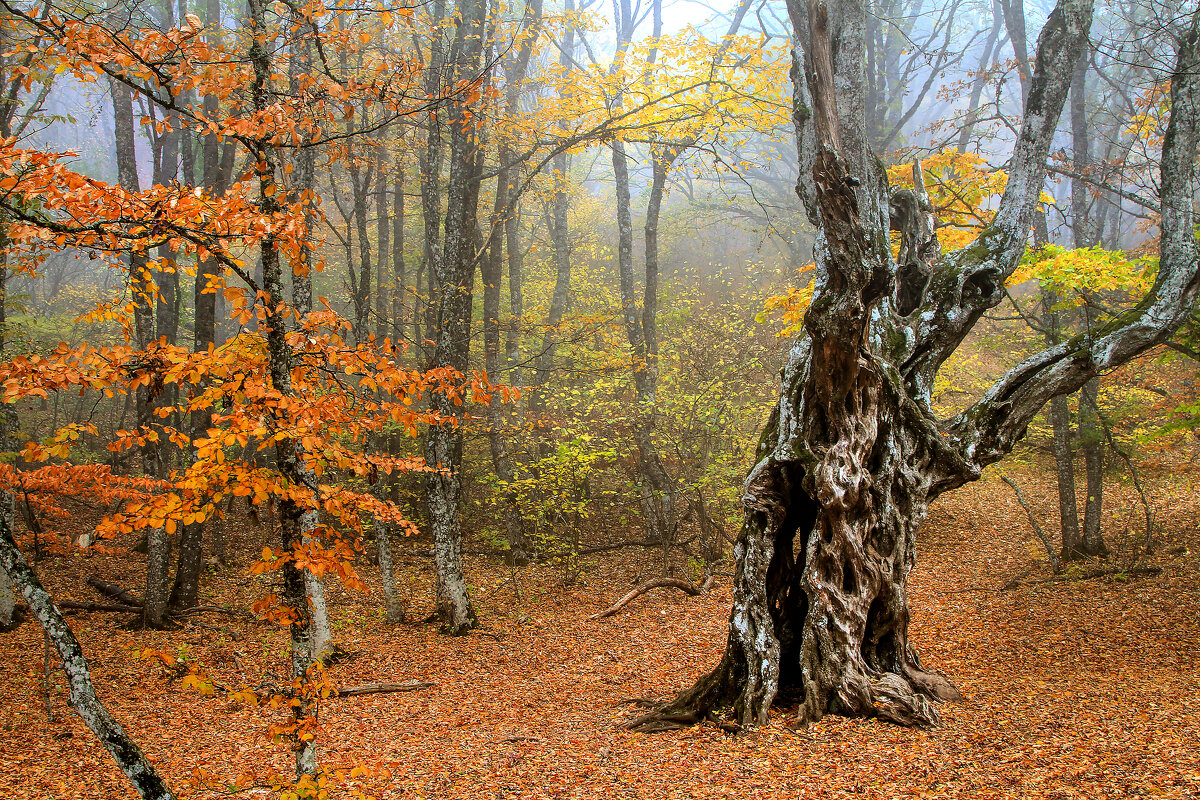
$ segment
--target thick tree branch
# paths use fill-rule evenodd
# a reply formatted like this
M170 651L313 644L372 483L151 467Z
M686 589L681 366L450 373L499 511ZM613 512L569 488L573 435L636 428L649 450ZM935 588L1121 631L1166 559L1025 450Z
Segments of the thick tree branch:
M1051 13L1040 35L1024 109L1024 118L1009 166L1007 187L992 223L970 245L946 256L934 271L925 310L919 316L901 369L912 393L928 402L935 374L943 362L956 350L984 312L1003 301L1003 282L1013 273L1023 253L1046 174L1050 146L1069 90L1073 72L1091 27L1093 4L1090 0L1061 0Z
M1074 391L1090 379L1166 341L1191 314L1200 290L1200 262L1195 233L1195 216L1191 200L1200 123L1200 11L1196 12L1179 47L1176 66L1171 82L1171 114L1164 140L1161 164L1161 204L1160 265L1154 286L1140 305L1100 327L1031 356L997 381L979 401L951 421L947 428L951 440L978 469L997 460L1010 450L1035 414L1052 397Z

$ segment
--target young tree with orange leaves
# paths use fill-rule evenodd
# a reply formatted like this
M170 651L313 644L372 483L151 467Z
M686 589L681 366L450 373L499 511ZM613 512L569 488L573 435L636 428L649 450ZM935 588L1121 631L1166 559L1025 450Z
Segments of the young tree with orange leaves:
M51 56L81 81L110 80L121 109L132 92L163 110L163 132L173 117L194 133L236 142L249 168L229 185L158 184L140 191L127 164L116 186L74 172L65 156L19 148L11 138L0 146L0 206L10 219L11 252L25 253L31 266L43 249L81 248L128 258L130 299L105 302L91 317L122 322L131 341L119 347L60 347L48 356L20 357L0 366L6 403L70 389L139 397L152 411L110 443L110 449L179 447L192 455L174 472L152 471L142 483L114 480L109 472L66 462L81 434L96 434L92 426L68 426L44 444L28 443L25 460L51 462L30 472L5 471L5 489L36 490L37 481L70 481L93 492L102 483L125 487L124 509L103 523L99 532L193 530L219 513L218 503L230 494L279 509L280 537L253 569L281 574L282 592L262 599L254 610L290 631L290 685L280 689L293 721L276 729L294 743L297 775L311 781L319 770L315 747L317 703L329 693L311 620L322 573L335 574L350 587L358 584L351 562L367 519L412 529L395 506L348 486L348 477L374 483L381 474L425 469L421 460L366 454L365 443L391 425L414 437L423 428L452 431L456 421L413 407L430 396L447 409L487 398L485 384L448 365L423 372L402 369L402 348L386 340L348 344L342 337L343 324L327 305L311 314L301 291L288 300L284 275L306 277L312 269L310 223L320 211L310 185L291 190L289 151L313 151L338 137L330 121L350 102L372 104L395 119L444 101L419 93L414 66L399 59L387 77L336 79L324 61L326 49L344 43L344 30L322 30L323 8L290 9L249 0L246 27L226 46L191 14L170 30L113 28L106 19L58 8L44 14L7 2L4 8L27 30L58 42ZM218 348L207 321L194 351L138 331L139 313L160 296L159 278L182 269L185 256L200 263L198 296L221 294L242 332ZM68 630L49 610L10 537L0 542L5 558L71 668L86 678L86 666L73 650ZM77 711L107 741L130 776L152 774L83 693L72 697ZM288 83L269 42L284 38L300 44L290 52L315 52L313 68ZM168 797L159 781L137 784L146 797ZM232 455L251 448L274 457ZM469 116L467 95L462 95L459 114ZM170 259L148 257L154 249L173 254Z

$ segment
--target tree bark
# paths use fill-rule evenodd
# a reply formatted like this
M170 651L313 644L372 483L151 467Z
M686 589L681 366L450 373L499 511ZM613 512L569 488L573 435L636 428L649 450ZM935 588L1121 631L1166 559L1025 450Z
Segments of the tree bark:
M376 339L381 344L389 335L390 329L389 316L391 291L386 285L385 268L391 249L391 224L387 196L388 183L383 173L384 165L384 152L382 146L376 146L375 151L374 167L380 173L376 178L374 199L375 203L377 228L375 312L376 316ZM381 138L386 137L386 129L378 134Z
M1053 439L1053 454L1055 459L1059 506L1061 537L1061 553L1064 560L1071 558L1080 547L1080 534L1077 499L1075 490L1074 453L1071 443L1071 433L1070 416L1066 396L1057 396L1050 401L1050 417Z
M0 567L15 580L31 610L42 626L49 640L58 651L68 683L70 705L110 753L134 787L145 800L170 800L173 796L163 779L139 748L107 710L98 698L90 677L89 667L78 641L16 545L6 520L0 519Z
M0 631L8 631L15 627L15 595L12 580L6 567L0 564ZM10 532L14 529L15 515L14 498L11 492L3 491L0 494L0 527Z
M467 123L470 110L458 99L450 104L449 180L446 189L445 239L433 263L432 279L436 289L431 296L437 305L435 323L429 334L435 339L431 365L435 369L448 367L464 375L468 367L473 287L477 257L475 246L480 182L477 130ZM437 471L425 473L426 493L434 545L438 610L442 631L452 635L463 635L478 625L462 571L462 538L461 521L463 432L460 425L453 423L460 410L446 393L434 393L431 404L444 422L431 428L426 441L425 461ZM486 0L457 0L458 21L449 59L456 79L473 79L480 71Z
M491 220L490 235L482 268L483 305L484 367L490 381L500 382L500 330L499 311L504 250L505 216L510 213L510 170L502 167L498 173L495 202ZM487 408L487 434L495 475L501 486L499 497L509 549L508 559L513 563L522 564L528 562L525 527L519 508L516 492L511 489L516 477L508 441L508 428L504 406L500 393L494 393Z
M1087 487L1082 534L1071 553L1093 556L1106 556L1108 552L1101 530L1103 487L1103 468L1104 444L1099 430L1098 405L1099 377L1086 382L1079 396L1079 440L1084 456ZM1076 248L1092 247L1098 240L1098 227L1094 223L1090 193L1084 178L1091 169L1091 145L1086 105L1089 52L1086 47L1077 64L1072 78L1070 111L1072 132L1073 168L1078 177L1072 179L1071 209L1074 243ZM1084 306L1083 323L1088 332L1092 329L1094 322L1090 306Z
M405 284L406 278L404 256L404 231L405 209L404 181L405 175L402 160L398 157L394 163L396 177L393 184L392 213L391 219L393 227L392 234L393 245L392 252L393 286L392 295L392 339L398 343L404 339L406 322L403 299L406 288Z
M426 116L426 142L420 153L418 163L420 178L421 208L424 231L422 257L415 277L414 338L419 353L427 360L434 355L426 343L426 337L432 336L435 319L437 284L436 265L441 259L441 175L443 170L444 152L441 113L431 113ZM434 97L441 91L444 81L443 71L447 54L441 31L446 9L446 0L433 0L430 10L431 22L435 27L430 47L429 67L426 71L424 88L427 96ZM426 298L422 297L422 277L427 281Z
M1190 203L1164 214L1165 273L1160 273L1153 302L1096 336L1049 348L1004 376L978 402L956 417L941 420L932 411L931 388L937 371L986 310L1002 302L1001 284L1016 268L1024 252L1053 136L1074 68L1090 28L1091 2L1064 0L1052 12L1040 37L1021 131L1010 166L1009 184L991 226L965 249L941 257L927 211L911 216L921 227L903 235L928 278L917 291L902 291L906 272L891 259L888 232L894 221L885 174L866 142L864 62L866 3L790 0L788 8L802 53L795 70L794 115L800 143L812 142L811 174L802 173L798 192L813 212L819 233L814 249L818 277L813 299L783 371L779 399L761 439L744 491L745 519L735 550L737 565L726 652L716 669L672 701L629 725L658 730L666 723L728 717L740 725L763 724L777 699L799 704L801 720L813 721L828 713L878 717L905 725L934 725L939 717L931 702L959 696L945 677L924 667L908 639L907 576L915 560L915 532L933 498L979 477L984 466L1002 458L1049 398L1075 390L1098 371L1162 341L1199 290ZM1194 34L1183 50L1173 86L1174 109L1163 157L1164 193L1182 193L1194 170L1197 78ZM912 316L899 314L898 300L916 298Z
M372 521L379 558L379 564L385 601L385 621L390 624L397 624L405 621L405 610L397 592L389 533L387 524L376 518Z
M369 335L369 316L371 309L372 269L372 258L367 219L368 202L374 171L370 152L364 153L365 169L360 166L352 149L348 145L347 161L351 182L353 206L359 253L359 271L354 285L353 302L354 309L353 332L357 343L364 343ZM353 136L354 125L352 120L348 125L348 135ZM351 263L347 268L354 270Z
M647 345L644 309L638 309L633 268L633 231L627 158L624 143L618 140L611 145L612 161L616 184L616 203L618 238L618 259L622 304L622 315L631 353L631 366L637 407L633 416L633 434L637 450L637 466L641 484L640 490L648 538L660 542L668 542L674 531L674 501L673 482L664 467L653 440L654 415L656 410L657 368ZM661 184L657 192L661 200ZM658 170L654 171L657 185Z
M1101 527L1103 513L1104 455L1104 441L1100 426L1098 403L1099 378L1093 378L1086 383L1080 393L1079 431L1080 445L1084 455L1086 483L1086 493L1082 534L1078 544L1078 551L1084 555L1096 557L1107 557L1109 553Z
M268 356L268 372L272 388L283 398L292 396L291 347L286 341L287 323L280 244L275 234L268 234L260 245L263 297L258 299ZM320 593L314 595L313 584L320 588L319 580L289 557L282 566L282 599L293 614L288 626L292 680L304 680L327 632L314 628L313 621L319 610L313 600L324 600ZM313 498L307 502L298 501L292 493L279 497L281 551L291 553L313 533L316 526L318 487L314 473L305 465L303 446L289 435L276 439L276 466L291 486L307 489ZM249 60L253 68L252 107L261 114L271 103L269 82L273 67L271 54L267 47L266 9L263 0L248 0L250 37ZM265 215L280 212L277 178L278 156L268 140L253 140L252 154L259 191L258 205ZM315 774L318 768L315 741L311 736L294 738L295 763L298 776ZM296 724L304 727L314 722L315 709L311 701L303 699L291 707ZM286 431L289 422L278 408L274 425Z
M500 383L500 299L505 250L508 256L511 324L507 328L505 347L509 373L506 383L519 385L519 321L523 314L522 265L519 231L519 194L516 188L522 166L506 140L501 137L497 144L500 167L497 173L495 197L486 252L483 262L483 322L485 369L491 381ZM510 488L517 478L510 440L515 426L509 424L512 415L497 392L492 397L487 411L489 444L495 474L502 487L500 496L511 563L525 564L530 556L526 524L519 507L517 493ZM529 0L526 4L523 23L516 36L521 41L514 55L504 60L506 111L512 117L518 113L519 94L537 36L540 32L542 0Z
M144 622L147 627L162 628L169 602L170 578L170 540L163 528L155 528L147 532L147 555L146 600ZM124 190L134 192L140 191L136 162L135 133L131 89L116 81L110 81L110 92L113 104L118 182ZM135 345L142 350L147 348L155 336L154 310L151 302L154 286L145 253L139 251L130 253L130 282L134 305L134 327ZM161 478L165 469L160 445L148 443L142 447L144 470L150 477ZM155 404L146 388L142 387L137 392L138 425L144 429L151 427L155 420L154 413Z
M1060 521L1061 547L1061 560L1072 559L1080 547L1080 532L1075 482L1075 453L1069 407L1066 396L1060 395L1051 399L1049 406L1049 420L1052 431L1052 450L1055 461ZM1047 345L1058 345L1062 340L1061 312L1056 308L1060 298L1053 290L1045 289L1042 294L1044 337Z
M176 609L191 608L197 604L203 561L204 523L192 523L183 526L180 535L178 560L169 598L169 607ZM216 343L216 291L209 290L210 282L221 273L217 260L210 257L198 261L194 287L195 324L194 329L194 351L203 352ZM210 196L218 197L224 194L227 188L225 177L219 166L219 142L215 135L210 134L204 137L202 148L203 184ZM210 29L208 36L210 46L215 46L219 40L220 4L215 0L207 0L205 7ZM193 437L199 437L207 428L211 419L208 413L198 411L193 413L190 423ZM204 113L211 119L217 116L219 110L218 97L210 94L203 98ZM184 6L182 0L180 6L182 19Z
M291 269L291 283L293 304L298 313L305 316L312 312L313 305L314 233L319 222L315 169L315 150L312 133L307 131L303 135L301 146L295 154L296 174L294 191L304 204L305 233L300 244L300 263ZM302 75L311 74L313 41L317 31L311 22L300 23L297 16L297 29L302 31L305 26L309 28L292 41L293 57L289 66L290 87L295 95L300 93L300 79ZM218 0L207 0L211 4ZM348 259L346 266L351 267Z
M673 539L677 525L675 482L668 473L654 440L657 412L658 354L656 320L658 297L658 257L657 230L668 169L677 151L667 146L653 146L651 156L652 180L645 225L645 280L641 309L638 308L633 262L633 231L627 156L624 142L617 138L611 146L616 192L616 208L618 235L618 263L623 318L631 353L631 367L637 407L634 412L632 424L640 492L648 539L666 544ZM631 39L636 20L628 3L613 4L617 14L618 52L612 66L618 66ZM653 28L644 81L648 85L652 83L657 55L657 41L662 31L661 0L652 0ZM622 100L619 96L614 104L619 108Z
M982 95L993 60L993 53L998 43L1000 29L1004 19L1004 13L999 0L993 0L992 21L982 54L978 64L976 74L972 81L965 121L959 132L958 145L959 152L965 153L970 144Z
M568 215L569 206L568 175L569 156L565 151L555 154L552 163L553 195L549 225L555 270L555 283L547 314L540 352L535 359L533 380L528 402L529 410L536 415L545 412L544 391L554 368L556 344L560 327L568 304L571 278L571 257ZM560 47L559 68L565 80L574 63L575 27L569 25L563 35ZM565 136L569 129L567 120L561 118L557 123L559 134ZM564 11L573 15L575 8L574 0L565 0Z

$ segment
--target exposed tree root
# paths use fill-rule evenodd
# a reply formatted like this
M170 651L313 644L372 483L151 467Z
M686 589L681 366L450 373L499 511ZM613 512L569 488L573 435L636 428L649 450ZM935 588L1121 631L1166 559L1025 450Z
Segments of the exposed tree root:
M625 723L620 727L645 733L658 733L689 728L699 724L711 724L730 734L740 733L742 729L740 725L719 718L711 713L692 710L684 712L653 712Z
M941 723L933 702L952 702L964 699L962 693L942 674L909 665L903 675L889 672L874 680L863 680L831 690L822 690L811 685L806 693L794 687L784 687L775 695L778 705L789 705L798 699L797 723L803 725L818 721L825 715L831 713L862 717L872 717L904 727L933 728ZM713 724L730 733L737 733L749 725L763 724L766 718L765 710L747 704L747 697L741 692L746 683L737 679L727 659L692 687L671 700L653 707L646 713L625 722L621 727L647 733L666 732L705 723Z

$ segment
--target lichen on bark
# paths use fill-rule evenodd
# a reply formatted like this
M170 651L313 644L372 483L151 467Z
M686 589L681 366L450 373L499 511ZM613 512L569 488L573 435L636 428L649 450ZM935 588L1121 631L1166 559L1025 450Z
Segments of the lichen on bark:
M1060 0L1039 39L1027 110L1009 169L1010 181L993 223L968 247L942 257L917 212L899 221L907 259L931 280L902 299L896 285L904 280L886 245L892 210L916 212L921 198L890 196L862 133L863 32L866 3L788 0L798 56L791 72L804 113L794 113L803 166L798 191L817 227L815 296L783 370L779 396L744 487L744 524L734 552L737 563L725 653L716 668L677 697L626 725L651 732L714 719L726 727L764 724L774 703L792 705L803 722L831 713L883 719L907 726L932 726L940 721L933 703L960 696L945 676L924 666L908 638L907 578L916 558L915 533L933 499L974 479L1009 450L1048 399L1080 388L1089 378L1161 342L1182 322L1200 290L1200 269L1189 190L1195 169L1200 83L1196 13L1182 37L1171 82L1172 110L1162 158L1162 266L1149 298L1136 311L1089 337L1048 348L1014 368L961 415L944 420L933 413L929 394L938 370L986 311L1002 302L1002 287L1022 256L1045 175L1049 147L1091 22L1090 0Z

